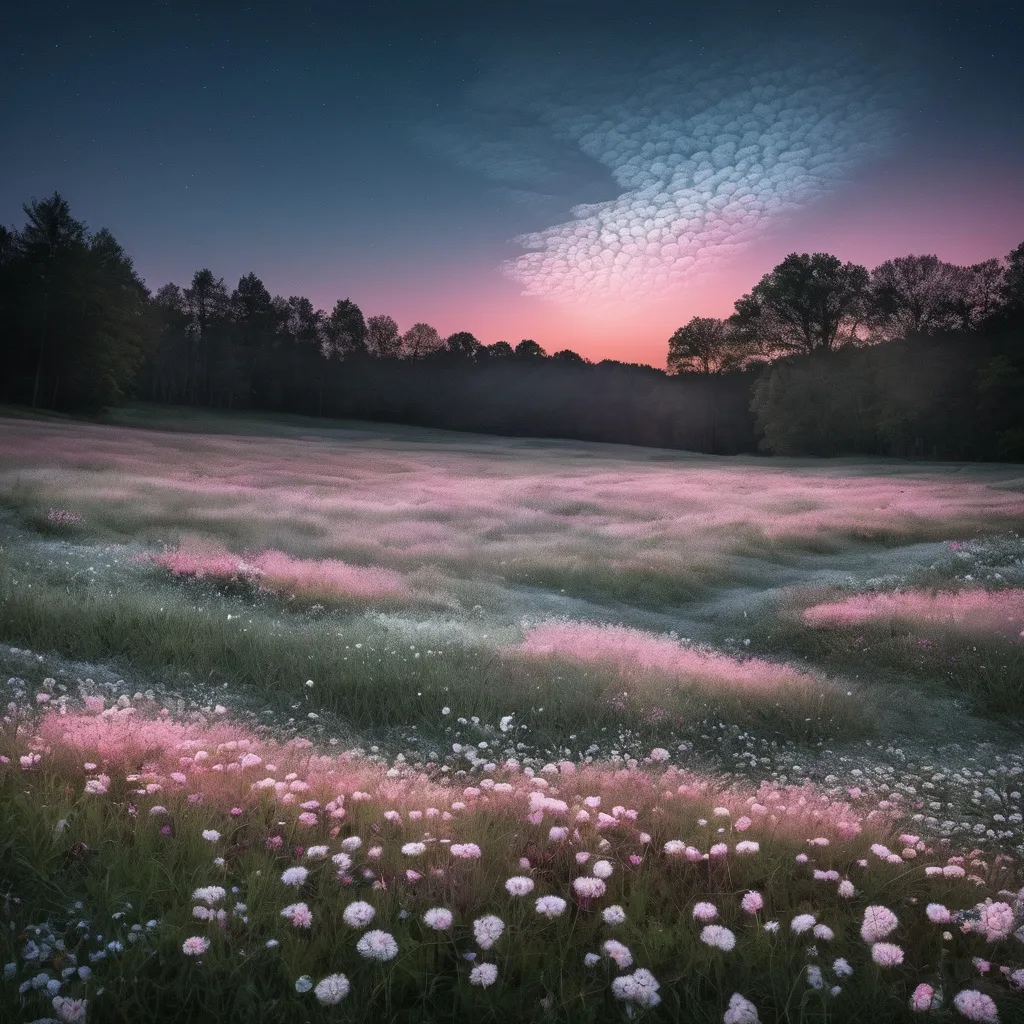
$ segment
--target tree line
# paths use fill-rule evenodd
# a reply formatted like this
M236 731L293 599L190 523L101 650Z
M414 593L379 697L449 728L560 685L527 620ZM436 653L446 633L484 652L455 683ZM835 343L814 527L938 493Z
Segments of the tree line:
M185 287L169 282L151 294L120 245L106 229L90 232L58 194L24 205L26 223L20 231L0 227L0 322L5 370L0 401L91 413L133 398L165 403L383 420L521 436L555 436L732 454L760 450L782 454L894 454L929 458L1024 459L1024 243L1003 259L961 268L924 255L895 258L870 271L827 254L791 254L741 299L728 319L694 317L669 339L668 371L608 360L593 364L568 348L550 355L533 339L484 345L468 331L444 337L428 323L416 323L403 332L387 314L367 317L351 298L339 299L328 313L301 296L272 296L254 272L243 276L232 290L205 267Z
M931 458L1024 460L1024 242L1006 256L966 267L947 263L932 255L910 255L887 260L871 271L826 253L789 255L734 305L734 313L727 319L695 317L674 333L669 342L668 367L672 372L710 375L760 367L750 393L760 449L777 454L880 454Z

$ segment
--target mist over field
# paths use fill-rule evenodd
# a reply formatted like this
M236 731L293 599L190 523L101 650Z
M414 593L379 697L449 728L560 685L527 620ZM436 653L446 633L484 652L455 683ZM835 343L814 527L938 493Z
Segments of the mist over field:
M25 1014L52 1002L60 1019L117 1019L161 984L174 986L164 1020L272 1011L284 1020L317 1011L380 1019L350 995L365 990L395 1020L453 1019L486 1012L500 1019L606 1020L632 1014L724 1021L911 1019L924 1002L1020 1020L1024 923L1020 724L1024 675L1024 563L1020 466L734 458L566 441L493 438L396 426L210 413L169 415L153 407L110 413L103 422L17 417L0 419L0 658L9 676L0 765L11 917L7 977ZM195 988L196 971L232 985Z

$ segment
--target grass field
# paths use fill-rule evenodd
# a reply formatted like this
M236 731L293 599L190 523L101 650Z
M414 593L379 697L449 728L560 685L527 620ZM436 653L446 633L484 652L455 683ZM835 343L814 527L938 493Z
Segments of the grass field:
M133 408L104 423L10 416L0 419L0 669L9 689L0 747L2 981L0 1020L599 1021L635 1018L696 1021L1024 1020L1024 828L1020 778L1024 771L1024 469L1011 466L724 458L573 442L510 440L389 426Z

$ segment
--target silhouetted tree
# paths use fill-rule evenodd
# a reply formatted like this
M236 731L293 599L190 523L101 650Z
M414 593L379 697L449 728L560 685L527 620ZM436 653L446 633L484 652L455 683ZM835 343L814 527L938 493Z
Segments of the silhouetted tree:
M750 354L750 345L730 323L716 318L693 317L687 324L677 330L669 340L667 364L670 373L692 372L706 374L731 372L740 369Z
M37 354L31 403L34 408L40 400L40 386L45 369L58 370L48 375L59 381L59 367L64 354L60 349L68 340L68 321L75 298L74 292L79 284L87 248L85 224L71 217L69 203L55 191L52 197L22 206L29 221L18 235L18 248L23 264L22 285L26 290L27 310L37 333Z
M1000 285L1000 299L1009 312L1020 314L1024 312L1024 241L1007 255L1005 272Z
M189 352L183 389L187 399L192 402L210 402L214 390L219 391L227 384L234 368L228 333L230 318L229 297L222 278L215 278L211 270L204 268L194 274L192 284L183 293L188 319Z
M999 259L991 259L986 261L963 268L960 287L952 293L950 305L954 328L966 331L978 329L993 317L1000 308L1005 268Z
M889 340L920 334L930 334L950 327L952 320L951 300L955 292L966 289L967 279L964 268L940 261L936 255L910 255L887 260L871 271L869 300L870 304L869 322L880 339Z
M7 395L35 405L88 410L121 401L131 393L138 376L140 360L155 339L148 294L130 259L106 228L90 234L83 223L72 217L67 201L56 192L50 198L23 206L28 221L20 232L5 231L0 239L0 308L3 312L4 390Z
M843 264L834 256L824 253L792 254L788 256L735 304L735 312L728 321L751 346L767 354L828 352L856 338L856 331L865 321L869 274L864 267L850 263Z
M422 322L414 323L402 336L400 354L402 358L410 360L422 359L437 352L443 348L445 343L436 329L430 325Z
M189 318L182 289L174 283L168 283L159 288L151 300L153 313L156 321L156 343L145 364L144 377L146 383L145 392L152 401L177 403L185 400L184 387L189 355Z
M347 298L337 301L330 315L325 321L324 327L327 350L326 354L341 359L356 357L367 354L367 341L368 329L361 310L354 302Z
M454 333L445 340L445 347L448 354L457 359L469 361L475 361L482 347L481 343L472 333L463 331Z
M5 225L0 225L0 267L8 265L15 255L17 243L17 236L15 232L9 229Z
M572 350L567 348L554 353L551 358L566 363L584 365L588 364L588 360Z
M503 340L499 340L483 348L482 353L490 360L502 360L514 357L514 350L508 342Z
M273 355L282 313L276 308L269 292L258 276L251 272L240 279L230 298L230 311L233 324L232 333L236 356L240 369L238 395L247 404L255 400L264 400L273 388L271 381L273 374Z
M132 260L108 230L100 229L89 237L88 253L80 285L80 302L76 343L67 347L67 356L61 367L62 387L77 408L96 408L122 402L133 394L144 358L156 345L158 327L147 288L135 272Z
M315 309L308 298L292 295L282 307L283 316L280 331L282 339L281 352L289 371L286 376L290 383L289 400L307 412L322 416L327 358L325 354L325 313Z
M401 348L401 338L397 324L391 316L381 315L369 317L367 324L367 335L366 339L367 349L371 356L378 359L389 359L398 358Z
M535 360L545 358L546 354L545 350L535 341L531 339L523 339L517 345L514 350L515 357L522 360Z

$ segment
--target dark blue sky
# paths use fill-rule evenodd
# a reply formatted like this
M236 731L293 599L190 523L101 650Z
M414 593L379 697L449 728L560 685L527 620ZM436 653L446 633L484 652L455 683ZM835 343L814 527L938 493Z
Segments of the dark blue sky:
M0 45L7 81L0 123L5 149L0 218L20 226L22 202L60 190L90 227L109 226L153 289L208 265L231 286L253 269L274 293L308 295L323 308L348 295L369 314L389 312L403 328L424 319L446 332L467 328L486 341L532 337L550 350L570 345L587 354L662 363L668 333L694 314L726 315L734 301L789 251L826 251L870 265L916 250L963 263L1002 255L1024 238L1024 196L1019 184L1024 145L1024 17L1012 2L999 3L639 3L337 4L35 4L6 19Z

